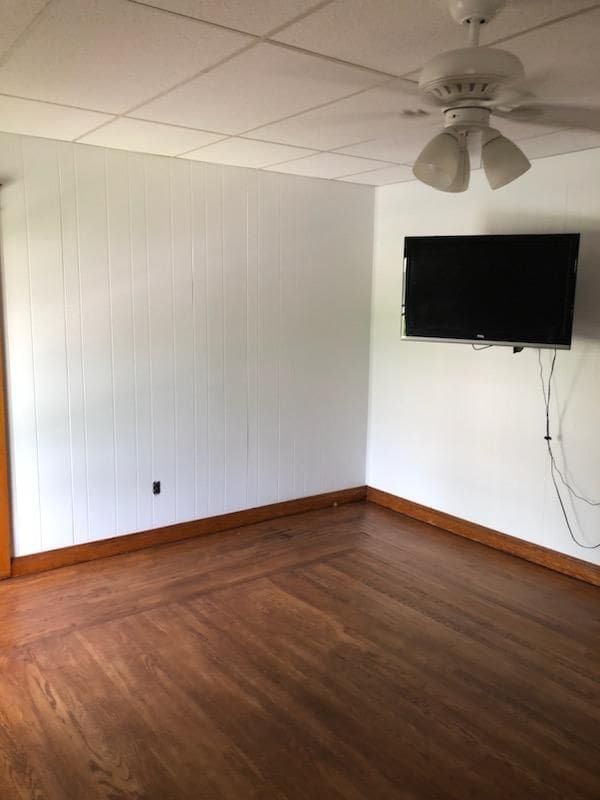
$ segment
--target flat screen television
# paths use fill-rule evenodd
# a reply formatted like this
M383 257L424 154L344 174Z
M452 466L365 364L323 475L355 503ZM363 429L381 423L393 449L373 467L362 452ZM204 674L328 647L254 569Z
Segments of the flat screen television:
M403 337L416 340L559 348L568 349L571 344L579 239L579 234L539 234L535 235L502 235L405 237L403 320Z

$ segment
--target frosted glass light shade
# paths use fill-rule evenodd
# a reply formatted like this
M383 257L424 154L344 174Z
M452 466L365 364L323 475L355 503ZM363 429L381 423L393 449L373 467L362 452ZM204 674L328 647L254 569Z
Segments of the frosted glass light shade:
M495 129L490 128L483 131L482 138L482 163L488 182L493 190L500 188L516 179L530 169L531 165L524 153L512 142Z
M459 169L461 152L459 143L455 135L449 132L445 131L433 138L425 147L417 159L413 167L413 173L417 179L439 190L448 191L455 180Z
M466 191L468 189L470 180L470 158L466 143L462 145L459 157L459 164L456 177L451 185L446 189L444 191L452 193L458 193Z

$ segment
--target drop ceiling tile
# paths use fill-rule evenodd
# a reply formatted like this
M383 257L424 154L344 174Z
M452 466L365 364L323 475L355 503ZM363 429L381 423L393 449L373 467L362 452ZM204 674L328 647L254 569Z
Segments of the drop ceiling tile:
M380 169L352 176L341 178L343 181L370 185L375 186L379 186L408 181L415 180L411 167L406 166L393 166Z
M0 127L2 131L55 139L73 140L95 127L111 119L110 115L89 111L80 110L47 103L4 96L0 95Z
M482 32L481 40L483 44L492 44L498 40L513 36L525 30L558 21L564 16L576 14L594 6L593 0L508 0L505 9ZM438 6L443 10L447 8L447 0L436 0Z
M219 140L223 135L134 119L126 118L119 118L99 129L81 138L80 142L106 147L173 156L184 152Z
M109 112L121 113L188 78L253 41L248 37L123 0L54 0L22 42L10 55L0 70L0 92Z
M435 108L429 115L421 117L406 117L402 114L407 111L411 112L420 107L420 99L412 88L407 92L404 87L404 82L395 81L388 86L375 88L356 95L255 130L248 136L289 144L324 150L340 148L363 141L394 136L400 140L405 134L413 136L415 130L424 129L430 130L443 125L442 114Z
M600 148L600 132L594 131L570 130L564 130L541 136L519 141L519 146L530 159L539 158L593 148Z
M384 163L366 159L361 159L333 153L322 153L271 167L273 171L282 172L299 175L332 179L350 175L388 165Z
M259 168L268 166L313 154L314 150L299 148L278 144L233 137L184 155L188 159L246 167Z
M3 0L1 7L2 13L2 23L0 27L0 55L4 55L7 50L25 30L43 8L47 4L48 0Z
M401 134L392 137L370 140L342 148L336 152L402 164L412 164L427 143L442 126L439 124L430 130L425 130L421 127L415 128L406 127Z
M528 87L534 93L537 103L572 103L580 101L600 100L600 48L598 44L600 29L600 7L586 13L512 39L503 46L521 59L531 80Z
M199 128L237 134L373 85L382 79L373 73L339 64L273 44L263 43L239 55L213 70L168 93L138 110L136 116Z
M330 4L286 28L274 37L278 40L338 58L400 75L419 68L427 60L441 51L466 46L466 31L450 17L446 0L336 0ZM483 32L482 43L492 41L590 6L589 0L532 0L510 4Z
M319 4L314 0L244 0L145 0L148 4L198 19L230 27L260 36L276 29Z

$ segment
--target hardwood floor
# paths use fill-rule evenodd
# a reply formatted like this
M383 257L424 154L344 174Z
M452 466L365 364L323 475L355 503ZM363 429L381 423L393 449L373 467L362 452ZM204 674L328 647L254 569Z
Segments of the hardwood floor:
M356 503L0 583L0 800L251 800L446 800L575 800L600 798L600 590L366 503Z

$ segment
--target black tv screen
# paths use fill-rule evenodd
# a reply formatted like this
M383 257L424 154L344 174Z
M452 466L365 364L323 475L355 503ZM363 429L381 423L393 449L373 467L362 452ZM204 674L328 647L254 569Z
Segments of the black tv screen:
M536 235L506 235L405 237L404 337L418 339L568 348L571 344L579 234L540 234Z

